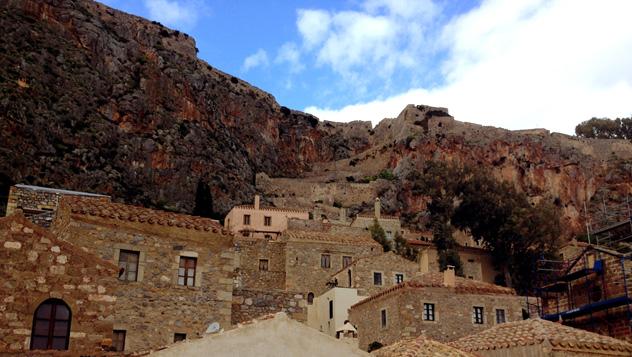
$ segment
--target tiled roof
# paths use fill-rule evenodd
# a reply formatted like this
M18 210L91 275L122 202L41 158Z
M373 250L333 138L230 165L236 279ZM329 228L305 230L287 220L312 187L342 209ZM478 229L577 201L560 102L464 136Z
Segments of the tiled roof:
M271 207L268 206L264 207L260 207L259 210L266 211L272 211L281 212L292 213L309 214L309 212L305 210L294 209L290 208L283 208ZM238 205L240 206L236 206L233 208L242 209L253 210L255 209L253 205Z
M371 353L373 355L377 357L475 357L473 355L442 343L429 339L423 336L420 336L416 338L401 340L393 344L381 348Z
M628 356L632 355L632 344L621 340L574 328L539 318L501 324L476 334L467 336L450 343L450 345L468 352L483 350L494 350L519 346L542 344L544 341L548 341L556 350L607 351L613 355Z
M404 289L412 289L434 287L439 287L453 290L456 294L502 295L516 295L515 290L511 288L504 287L480 281L459 277L455 277L455 287L447 287L443 285L444 274L436 272L428 272L390 288L381 291L353 305L352 308L368 302Z
M336 233L317 231L294 230L287 230L282 235L283 239L291 241L306 241L313 242L332 243L350 245L357 245L381 247L381 245L371 238L370 233L362 234Z
M133 222L137 222L152 225L171 226L186 229L201 231L211 231L215 233L220 232L223 234L228 234L218 222L212 219L164 211L150 209L148 208L112 202L106 199L79 197L63 197L61 203L62 206L68 206L72 214L91 216Z

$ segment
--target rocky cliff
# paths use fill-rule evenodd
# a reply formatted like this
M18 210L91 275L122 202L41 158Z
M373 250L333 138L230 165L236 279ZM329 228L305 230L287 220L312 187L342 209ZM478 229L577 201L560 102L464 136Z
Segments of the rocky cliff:
M6 195L8 184L24 183L110 194L116 200L184 212L197 212L220 218L233 204L247 202L255 191L255 175L261 171L271 177L298 178L284 183L286 191L295 185L359 182L388 169L398 177L422 168L426 160L445 160L485 167L500 179L509 180L534 200L551 199L562 208L568 233L582 231L584 202L592 211L597 203L623 202L632 189L632 145L625 141L580 139L542 130L512 131L455 121L446 109L410 105L396 118L383 120L375 129L368 122L338 123L321 122L313 116L280 106L271 95L196 58L195 41L185 34L87 0L0 0L0 27L4 30L0 47L0 196ZM413 217L425 208L425 199L404 186L384 180L370 184L388 212ZM333 192L331 202L352 202L352 191L320 188L312 192ZM305 204L323 201L317 196L302 198ZM367 190L359 186L358 190L363 198Z
M186 212L194 211L197 202L199 211L219 217L232 205L253 197L255 173L261 171L277 176L296 176L316 161L344 158L367 147L367 142L345 135L333 125L326 126L315 117L279 106L272 96L198 59L194 40L187 35L141 18L129 15L88 0L0 0L0 27L4 30L0 46L0 196L6 195L8 184L24 183L111 194L117 199L144 205Z

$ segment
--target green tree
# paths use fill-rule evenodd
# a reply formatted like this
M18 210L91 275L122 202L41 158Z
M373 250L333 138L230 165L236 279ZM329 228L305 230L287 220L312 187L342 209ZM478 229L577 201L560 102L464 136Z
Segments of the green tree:
M369 228L368 228L370 232L373 239L382 245L384 252L388 252L392 249L391 242L387 239L386 234L384 230L380 225L376 218L373 223Z
M594 118L594 117L589 120L583 122L577 125L575 129L576 135L580 137L591 138L624 139L632 141L632 118L618 118L613 120L608 118Z
M399 232L397 232L394 238L393 243L393 251L397 254L411 261L415 261L417 257L417 253L415 250L408 246L407 242Z

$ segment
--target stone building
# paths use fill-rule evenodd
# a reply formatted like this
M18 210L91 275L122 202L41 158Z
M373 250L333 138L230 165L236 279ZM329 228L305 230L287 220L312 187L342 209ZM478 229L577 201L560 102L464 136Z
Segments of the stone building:
M336 336L338 331L348 320L348 309L353 305L366 298L367 296L359 296L357 289L340 287L335 287L314 298L311 304L307 305L307 324L311 327L331 336Z
M589 332L540 319L530 319L522 321L511 322L493 327L489 329L459 339L449 344L452 346L482 357L511 357L515 356L528 357L581 357L632 356L632 344L621 340Z
M383 215L381 212L381 202L379 198L376 198L374 204L374 212L372 215L368 214L358 214L351 222L350 226L354 228L368 229L377 220L378 224L383 228L386 234L386 239L393 240L396 235L404 233L401 226L401 223L398 216Z
M255 195L253 206L248 205L236 206L232 208L225 218L224 223L225 228L237 235L251 237L271 239L276 238L287 229L288 224L288 220L293 218L306 220L310 218L307 211L269 207L261 207L259 195Z
M563 324L609 336L632 341L632 291L632 257L629 253L625 254L598 246L589 245L575 242L572 246L565 246L562 253L567 257L571 257L562 268L560 274L556 276L555 280L539 288L542 305L542 318L552 321L561 321Z
M350 264L344 267L332 275L331 279L338 282L339 287L353 288L358 290L358 295L370 296L384 289L391 287L408 280L421 272L419 264L406 259L398 255L391 251L377 255L361 257L353 260Z
M96 197L106 199L108 196L90 193L43 187L19 184L10 187L6 210L6 216L13 214L16 210L20 210L25 217L37 224L46 227L51 225L61 197L68 196Z
M25 355L29 349L52 349L67 350L74 354L92 355L111 347L116 298L116 266L80 248L59 239L49 231L30 222L18 212L8 217L0 219L0 355Z
M368 232L345 228L331 225L325 227L322 231L296 230L289 230L282 234L281 240L286 244L285 260L286 278L286 290L303 292L311 296L317 296L329 289L333 285L328 285L332 273L340 270L356 258L384 253L381 245L372 239Z
M428 337L443 342L450 341L483 330L500 323L522 319L522 309L521 300L512 289L454 276L454 271L451 267L443 273L427 273L380 292L352 306L349 313L349 319L358 327L359 341L361 349L367 349L370 343L376 342L386 345L404 338L417 336L423 334Z
M53 229L64 240L93 252L101 258L118 266L115 311L113 317L114 340L119 342L126 351L135 351L163 345L176 341L201 336L211 324L216 322L223 328L231 325L233 274L235 267L232 236L225 232L217 221L111 202L105 199L80 197L63 197L60 203Z
M496 277L501 273L494 268L491 256L488 251L476 243L470 238L458 234L456 237L459 245L457 249L462 265L464 277L470 279L491 283L495 283ZM408 246L417 251L418 257L426 268L423 269L430 272L439 272L440 268L438 260L438 252L432 240L432 235L424 235L417 233L408 235L416 237L407 239Z

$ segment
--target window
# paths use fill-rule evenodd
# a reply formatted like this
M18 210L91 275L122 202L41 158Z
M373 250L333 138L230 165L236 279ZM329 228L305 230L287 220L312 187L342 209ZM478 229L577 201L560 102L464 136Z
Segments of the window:
M374 272L373 275L374 285L381 286L382 284L382 273L380 272Z
M259 270L262 271L268 271L268 260L266 259L260 259L259 262Z
M392 240L392 232L390 231L386 231L386 237L388 240Z
M505 311L504 309L496 309L496 323L499 324L504 323L506 322Z
M186 334L184 333L174 333L174 343L186 340Z
M269 234L265 234L264 237L266 240L270 240L272 239L272 235Z
M330 268L331 266L331 256L328 254L322 254L321 257L321 267L324 268Z
M334 311L334 304L333 300L330 300L329 303L329 319L333 319Z
M313 304L314 296L314 295L311 291L309 294L308 292L307 298L307 302L309 305Z
M196 265L197 259L192 257L180 257L180 260L178 274L178 285L185 286L195 286L195 281Z
M124 250L120 250L119 257L118 268L119 266L119 272L118 274L119 280L126 281L137 281L138 274L138 269L139 257L140 253L137 251Z
M115 352L123 352L125 348L126 331L124 330L114 330L113 333L113 337L112 346Z
M382 309L381 312L381 327L384 328L387 326L387 313L385 309Z
M483 315L484 311L483 307L473 307L473 323L478 324L483 324L484 322L484 320Z
M435 304L429 303L424 303L423 318L423 320L428 321L435 321Z
M404 280L404 275L401 273L396 273L395 276L395 283L398 284L402 283Z
M31 336L31 350L49 349L60 350L68 350L71 320L71 312L66 303L58 299L48 299L38 306L34 314L32 331Z
M243 218L243 224L246 225L250 225L250 215L244 215Z
M264 216L264 226L271 226L271 216Z
M345 268L351 265L352 259L352 257L350 256L343 256L342 259L342 267Z

